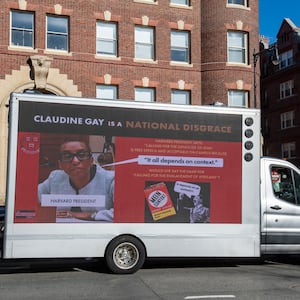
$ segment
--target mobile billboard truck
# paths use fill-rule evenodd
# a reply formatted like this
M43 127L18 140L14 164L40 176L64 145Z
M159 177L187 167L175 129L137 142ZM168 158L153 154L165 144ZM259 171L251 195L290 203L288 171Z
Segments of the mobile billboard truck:
M128 101L114 101L30 94L12 94L10 104L8 177L3 255L3 259L34 258L104 257L109 269L116 273L133 273L143 266L146 257L259 257L264 253L295 253L300 250L299 241L300 215L298 205L299 171L288 162L260 157L260 110L205 106L189 106ZM289 219L284 218L288 211Z

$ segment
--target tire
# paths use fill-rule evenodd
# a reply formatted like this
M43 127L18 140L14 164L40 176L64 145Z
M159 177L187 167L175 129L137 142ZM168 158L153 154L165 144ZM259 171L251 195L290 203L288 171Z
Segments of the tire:
M141 241L134 237L129 235L124 235L116 238L110 242L106 249L105 258L107 266L112 273L119 274L130 274L134 273L140 269L143 265L146 257L146 253L145 248Z

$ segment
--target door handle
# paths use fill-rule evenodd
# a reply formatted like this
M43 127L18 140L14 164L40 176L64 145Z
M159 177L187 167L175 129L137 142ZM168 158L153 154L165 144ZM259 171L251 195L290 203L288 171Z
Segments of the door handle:
M282 208L280 206L276 205L275 206L271 206L270 208L276 210L281 210Z

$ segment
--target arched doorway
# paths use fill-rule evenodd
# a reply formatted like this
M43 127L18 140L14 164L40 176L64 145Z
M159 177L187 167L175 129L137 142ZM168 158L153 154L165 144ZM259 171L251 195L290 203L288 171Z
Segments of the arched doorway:
M10 74L6 75L4 79L0 80L0 88L1 92L0 97L0 138L1 142L0 147L0 158L2 163L0 165L0 205L5 203L6 187L6 178L7 168L6 164L7 160L8 134L8 122L9 102L10 94L14 92L18 93L22 93L27 90L32 90L34 87L34 81L29 78L30 69L29 66L21 66L19 70L13 70ZM68 79L68 75L64 74L61 74L59 70L54 68L49 68L49 71L47 79L47 88L42 92L62 96L72 96L81 97L82 93L78 89L77 85L73 84L73 80Z

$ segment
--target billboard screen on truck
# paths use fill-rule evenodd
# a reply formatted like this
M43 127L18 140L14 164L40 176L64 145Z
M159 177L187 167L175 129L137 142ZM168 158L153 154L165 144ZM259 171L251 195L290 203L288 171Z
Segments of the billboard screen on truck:
M242 116L238 114L222 114L218 113L119 107L99 106L30 101L19 101L19 116L17 146L17 163L14 216L14 223L58 223L81 222L142 223L241 223L242 217Z

